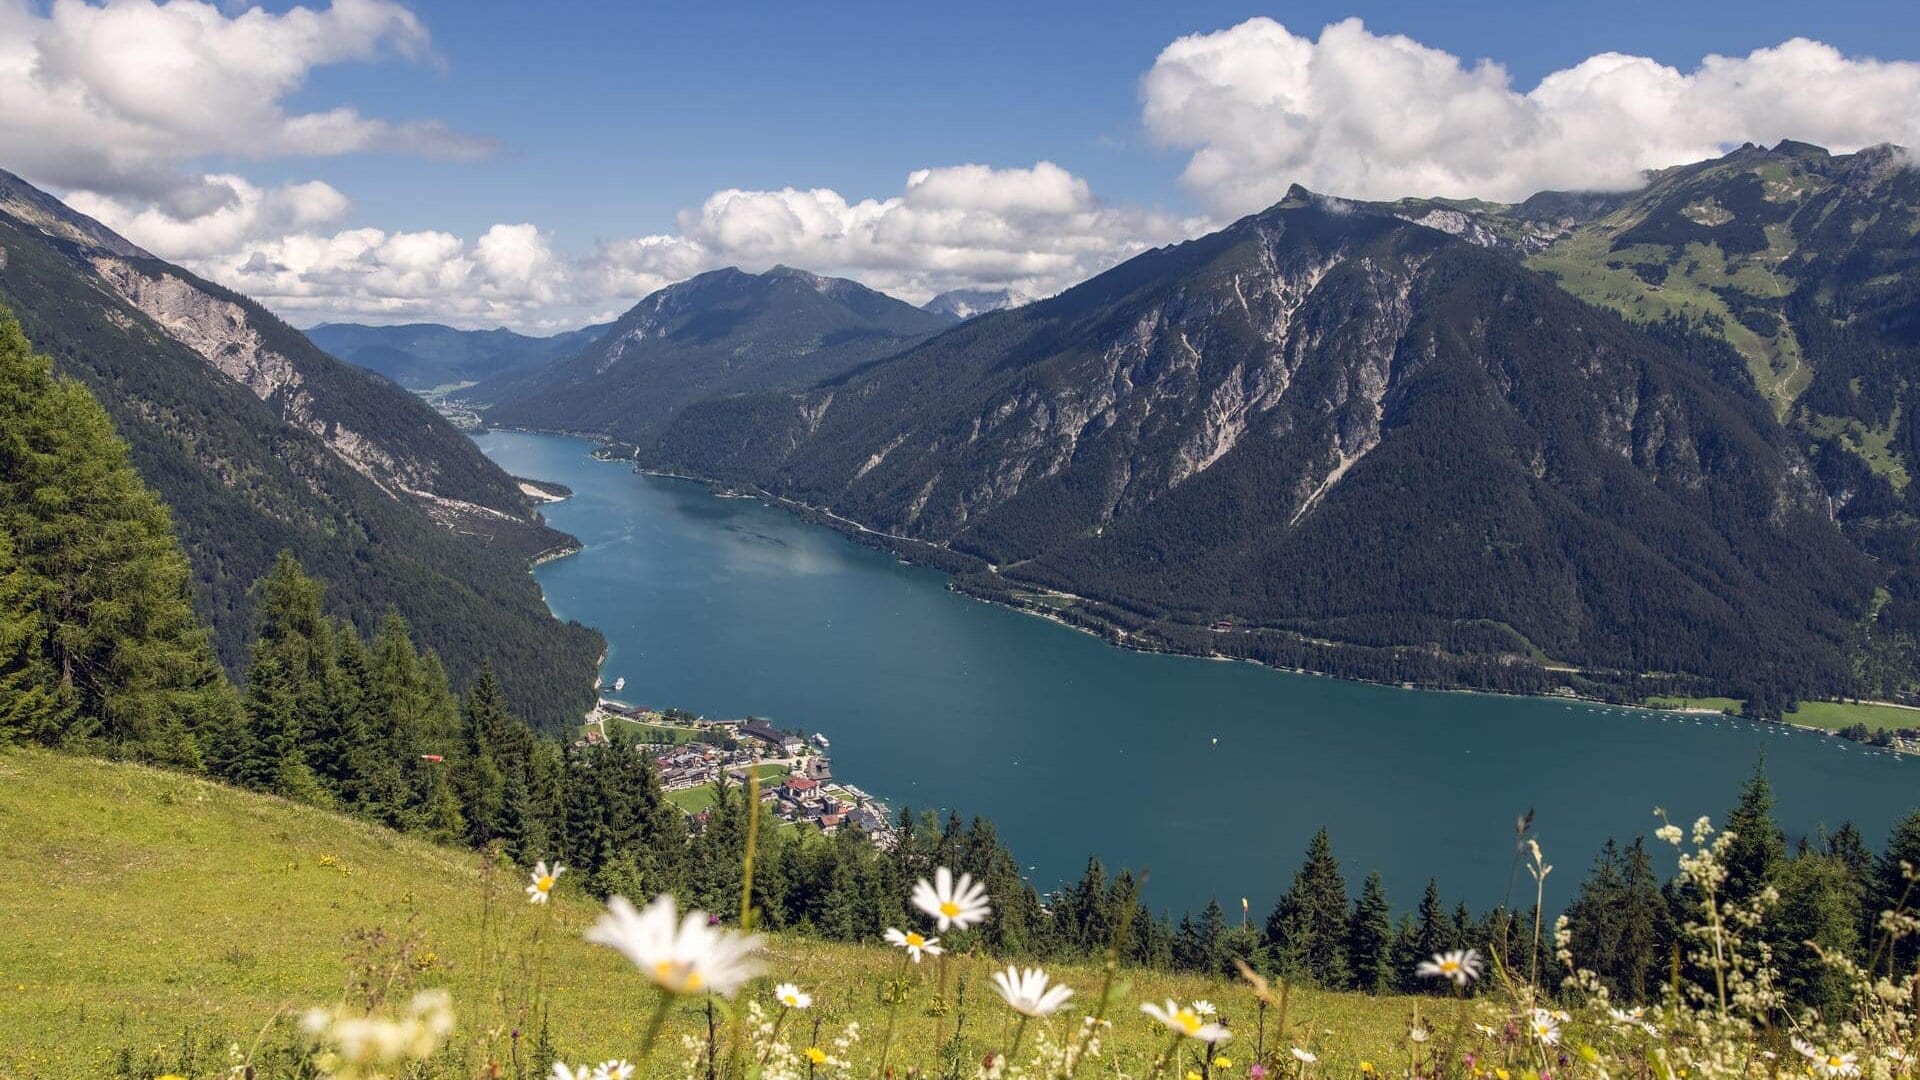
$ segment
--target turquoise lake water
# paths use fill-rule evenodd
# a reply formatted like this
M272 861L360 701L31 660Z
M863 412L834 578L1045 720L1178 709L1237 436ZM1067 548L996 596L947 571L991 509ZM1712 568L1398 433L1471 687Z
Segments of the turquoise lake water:
M550 522L583 540L585 550L534 571L555 613L599 628L610 643L604 678L626 677L623 700L723 717L754 714L831 737L835 775L899 806L953 808L990 817L1041 889L1079 876L1088 855L1151 872L1150 898L1157 908L1194 909L1214 895L1230 910L1246 895L1260 919L1289 881L1314 830L1326 824L1350 884L1377 867L1398 910L1410 909L1429 876L1439 878L1444 897L1484 908L1501 901L1509 875L1514 817L1531 807L1550 862L1549 903L1566 903L1606 837L1652 833L1656 804L1684 823L1705 812L1720 820L1763 751L1790 839L1853 820L1877 849L1893 822L1920 803L1920 763L1819 735L1731 720L1489 695L1410 691L1221 662L1129 652L1060 625L948 592L942 573L914 567L751 499L719 498L697 483L637 475L626 465L592 460L587 441L495 431L476 437L482 449L513 474L568 484L575 497L545 508Z

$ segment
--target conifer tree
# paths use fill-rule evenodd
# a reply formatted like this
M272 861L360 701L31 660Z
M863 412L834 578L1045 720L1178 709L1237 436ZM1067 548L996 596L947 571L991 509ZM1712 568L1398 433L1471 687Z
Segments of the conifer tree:
M397 828L408 829L416 823L418 805L415 781L423 754L427 753L422 735L423 692L418 660L406 620L391 609L381 622L370 650L367 679L362 698L370 745L368 766L362 778L362 806L369 816Z
M1393 950L1393 968L1395 985L1403 992L1434 989L1429 985L1421 985L1426 981L1418 979L1415 973L1418 963L1430 955L1421 952L1420 930L1412 914L1403 914L1395 928Z
M1382 993L1392 989L1394 983L1393 960L1394 929L1381 875L1376 871L1368 874L1349 920L1346 942L1347 958L1354 988L1369 993Z
M1230 966L1226 956L1226 929L1224 911L1216 898L1210 898L1208 905L1203 911L1199 929L1200 949L1199 970L1214 975L1223 975Z
M1903 911L1910 915L1920 908L1920 886L1908 873L1920 875L1920 810L1916 810L1895 826L1882 853L1876 861L1872 889L1867 903L1877 926L1881 913L1892 911ZM1920 937L1910 935L1890 944L1884 931L1876 933L1872 940L1881 964L1876 970L1888 972L1914 972L1920 965Z
M502 835L507 826L506 811L509 766L503 768L502 759L512 721L490 665L483 665L467 694L462 712L462 738L453 756L453 786L460 803L471 841L479 845ZM519 796L522 803L515 812L531 815L530 794L521 775Z
M1607 984L1614 998L1632 1005L1646 1001L1658 991L1673 931L1653 866L1640 838L1624 851L1610 837L1567 914L1572 950L1583 967L1592 970Z
M1844 862L1835 856L1810 851L1784 863L1776 874L1781 901L1769 920L1782 987L1792 1002L1833 1014L1848 1002L1849 984L1845 977L1821 957L1822 953L1861 960L1861 897Z
M1268 921L1265 939L1283 973L1308 977L1327 989L1346 986L1350 977L1346 953L1348 895L1325 829L1319 830L1310 843L1306 859Z
M1097 858L1089 857L1081 879L1060 891L1055 898L1055 919L1063 949L1073 956L1091 956L1104 946L1111 931L1107 902L1109 890L1104 867Z
M1191 913L1185 913L1182 917L1173 941L1172 950L1174 964L1179 970L1194 971L1205 970L1208 962L1207 949L1200 926Z
M1415 963L1447 950L1451 940L1451 931L1441 902L1437 880L1429 879L1415 913L1413 935L1409 942ZM1401 967L1403 989L1440 992L1445 988L1434 985L1434 980L1421 980L1414 975L1412 963Z
M1725 828L1733 835L1724 859L1727 873L1722 895L1732 904L1746 904L1774 880L1786 858L1785 839L1773 817L1773 798L1763 758L1743 788L1736 806L1729 814Z
M4 518L0 516L0 747L18 739L57 740L62 711L52 675L46 666L47 651L40 616L35 607L35 583L14 556L12 540L5 530Z
M12 649L0 678L31 686L32 708L11 721L40 742L79 746L94 742L120 753L192 768L200 764L200 737L235 721L238 705L191 605L191 572L171 529L168 511L136 473L105 412L80 383L54 376L49 359L33 354L14 317L0 309L0 531L9 539Z

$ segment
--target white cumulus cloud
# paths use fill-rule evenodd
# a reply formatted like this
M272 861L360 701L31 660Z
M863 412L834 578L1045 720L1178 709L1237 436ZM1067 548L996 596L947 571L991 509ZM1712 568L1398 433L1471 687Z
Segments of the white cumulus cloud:
M575 256L556 251L549 236L533 223L497 224L471 239L446 232L343 228L352 208L344 195L320 181L264 188L228 173L200 177L198 189L218 195L186 207L159 200L74 193L67 201L145 248L264 302L297 324L323 320L436 320L464 326L507 325L530 330L568 328L625 308L658 288L707 270L733 264L755 272L780 263L853 279L915 303L954 288L1010 288L1023 295L1047 296L1146 249L1205 231L1207 221L1106 204L1094 197L1086 181L1049 162L1001 170L974 164L915 170L896 196L852 200L830 189L722 190L680 215L677 231L610 241Z
M282 105L316 67L396 55L414 61L429 59L429 35L414 13L393 0L336 0L323 10L298 6L277 15L255 7L234 14L202 0L117 0L103 5L80 0L56 0L43 10L28 0L0 0L0 146L6 147L7 168L62 189L163 198L185 206L226 196L198 190L181 165L209 154L251 157L326 155L377 149L450 156L483 154L490 145L431 120L398 122L368 117L348 105L311 112L290 112Z
M1878 142L1920 143L1920 63L1849 57L1821 42L1797 38L1741 57L1710 55L1688 72L1643 57L1605 52L1543 78L1531 91L1516 90L1505 67L1491 61L1469 62L1401 35L1376 35L1355 18L1326 26L1315 41L1263 16L1217 32L1185 36L1166 46L1142 81L1143 120L1150 133L1167 145L1192 149L1182 181L1214 210L1237 215L1278 201L1291 183L1351 197L1451 196L1517 199L1543 189L1626 189L1640 185L1643 170L1705 159L1742 142L1772 143L1787 137L1845 152Z
M1029 295L1050 295L1150 247L1195 235L1208 227L1205 220L1101 202L1085 180L1048 161L1024 169L970 164L915 170L898 195L854 201L831 189L722 190L680 216L679 232L605 245L593 261L598 273L635 291L720 265L738 265L753 271L784 262L821 273L850 277L915 303L956 287L1009 287Z

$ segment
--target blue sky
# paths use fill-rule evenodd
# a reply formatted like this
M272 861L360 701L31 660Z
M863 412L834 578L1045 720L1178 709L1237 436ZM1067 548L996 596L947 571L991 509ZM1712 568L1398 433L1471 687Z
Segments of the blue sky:
M1232 4L980 3L959 8L909 4L505 3L494 0L312 0L257 9L203 0L0 0L0 165L41 183L159 254L260 298L301 325L322 319L412 320L553 330L620 311L654 288L714 266L788 263L857 278L917 302L947 287L1005 287L1022 296L1047 295L1147 247L1189 237L1273 202L1292 181L1344 196L1454 195L1514 199L1548 187L1631 188L1647 169L1703 158L1745 140L1803 139L1846 150L1876 142L1920 143L1920 25L1906 4L1545 2Z
M468 233L534 213L566 244L670 228L675 214L719 188L831 187L852 196L892 194L912 168L969 161L1009 167L1049 159L1090 180L1105 198L1192 209L1178 181L1184 155L1156 145L1140 126L1139 81L1168 41L1266 15L1303 34L1353 15L1375 32L1403 34L1466 59L1491 58L1505 65L1521 88L1597 52L1630 51L1685 69L1709 52L1743 53L1799 35L1817 38L1852 54L1920 58L1920 22L1910 4L1770 2L1680 4L1617 0L1602 5L1484 0L1468 3L1233 3L729 4L509 3L417 2L444 68L394 62L320 69L293 103L320 107L347 100L394 119L426 115L502 140L500 155L486 162L430 165L395 155L281 164L263 175L295 179L316 174L353 193L364 221L388 228L435 227ZM432 186L431 214L422 217L421 185Z

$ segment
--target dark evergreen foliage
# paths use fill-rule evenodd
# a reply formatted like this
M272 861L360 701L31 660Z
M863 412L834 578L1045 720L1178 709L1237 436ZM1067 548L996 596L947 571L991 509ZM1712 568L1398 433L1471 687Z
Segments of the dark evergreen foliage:
M167 509L142 481L104 411L78 382L54 375L49 358L33 353L18 323L0 308L0 685L8 694L0 709L0 741L21 737L52 745L91 748L187 767L199 766L205 737L234 723L236 701L192 608L190 571L171 530Z
M543 525L513 481L420 400L384 379L333 359L252 301L149 257L101 228L84 243L0 211L0 298L59 372L84 384L105 408L135 470L171 510L171 525L191 565L194 603L230 676L242 674L254 623L252 586L286 549L327 586L328 608L364 630L392 605L402 611L464 680L490 660L517 709L547 730L569 727L590 703L594 661L602 645L595 631L554 620L526 572L528 556L571 541ZM104 284L93 260L110 254L139 288L179 287L195 297L241 319L260 347L284 359L301 381L265 399L188 347ZM397 471L364 476L328 445L327 435L343 429L359 434ZM488 509L450 518L458 530L433 519L449 507L404 495L403 485ZM0 193L45 197L0 172ZM87 222L49 199L60 219L76 229Z

